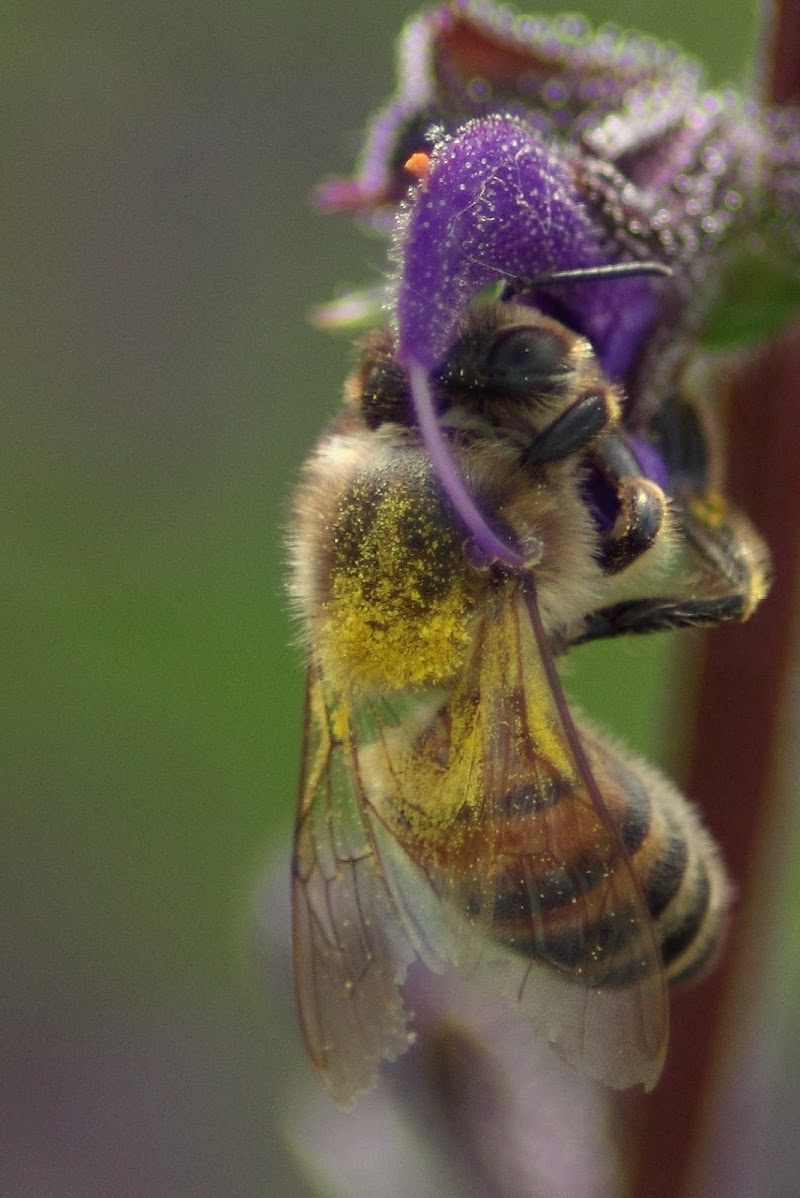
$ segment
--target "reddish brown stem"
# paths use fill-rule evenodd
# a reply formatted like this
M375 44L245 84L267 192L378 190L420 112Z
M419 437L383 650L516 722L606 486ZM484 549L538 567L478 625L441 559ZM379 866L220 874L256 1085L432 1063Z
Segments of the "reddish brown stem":
M776 579L769 598L747 627L716 630L707 636L699 688L698 721L695 731L687 791L700 800L704 814L720 843L739 890L738 911L746 911L753 898L755 846L769 813L769 775L776 727L784 685L800 555L800 326L755 360L736 383L729 416L729 488L732 498L748 513L771 547ZM642 1112L641 1162L636 1192L639 1198L672 1198L685 1192L709 1100L712 1057L717 1050L726 994L745 951L742 917L736 919L730 945L718 970L709 980L673 1002L670 1051L664 1077ZM785 0L775 7L766 75L769 99L782 103L800 101L800 2Z
M756 360L737 385L731 412L730 457L730 490L735 499L748 511L771 545L777 578L768 600L746 628L719 629L707 636L699 690L699 710L687 790L700 799L705 818L720 843L738 889L738 911L745 911L752 897L754 851L763 822L768 818L769 776L774 735L787 667L787 648L795 599L793 584L800 566L800 470L800 328ZM646 1107L639 1195L643 1198L676 1198L691 1165L695 1133L702 1128L711 1061L727 990L745 949L738 932L745 922L735 919L728 949L716 972L700 986L674 997L668 1067Z
M796 0L778 0L769 10L768 19L770 23L767 35L767 52L766 75L764 91L769 102L782 105L797 104L800 100L800 3Z

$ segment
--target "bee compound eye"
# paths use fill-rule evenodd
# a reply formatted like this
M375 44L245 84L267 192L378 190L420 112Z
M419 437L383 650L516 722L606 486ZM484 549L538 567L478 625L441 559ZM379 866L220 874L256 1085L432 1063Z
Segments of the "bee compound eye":
M538 386L564 374L567 369L565 348L560 338L550 330L525 326L500 330L485 347L481 364L481 372L490 384L516 391Z

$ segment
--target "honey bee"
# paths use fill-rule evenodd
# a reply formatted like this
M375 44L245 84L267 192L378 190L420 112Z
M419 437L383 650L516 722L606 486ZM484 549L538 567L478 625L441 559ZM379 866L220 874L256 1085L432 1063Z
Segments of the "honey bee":
M374 331L364 342L339 415L308 461L295 497L291 592L302 619L309 662L304 753L293 865L293 938L300 1019L310 1056L334 1099L345 1106L374 1083L380 1062L401 1056L413 1038L401 988L415 961L437 972L453 968L505 998L571 1064L611 1087L654 1086L662 1069L668 1037L668 984L698 975L712 957L726 919L730 887L715 845L688 802L654 769L610 743L570 713L553 663L572 644L595 637L744 618L766 591L766 556L758 536L709 489L709 462L701 413L684 397L667 400L649 432L649 451L675 486L659 484L622 423L623 395L602 370L587 340L530 305L507 302L473 305L430 385L437 426L464 489L499 541L515 547L522 564L514 568L476 545L419 433L407 370L397 363L393 333ZM652 585L677 552L695 561L693 590L657 596Z

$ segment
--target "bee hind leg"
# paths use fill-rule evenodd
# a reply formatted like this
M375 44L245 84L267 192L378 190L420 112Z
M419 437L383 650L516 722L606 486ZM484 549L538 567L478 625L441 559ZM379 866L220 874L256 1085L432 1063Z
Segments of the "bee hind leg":
M723 623L740 622L746 618L746 598L741 593L690 598L675 598L664 596L625 601L602 608L586 617L582 631L570 641L571 646L603 638L689 628L711 627Z

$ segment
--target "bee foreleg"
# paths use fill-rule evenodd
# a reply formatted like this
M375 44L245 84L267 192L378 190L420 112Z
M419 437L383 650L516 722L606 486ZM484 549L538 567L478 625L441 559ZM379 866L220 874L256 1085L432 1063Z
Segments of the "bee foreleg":
M602 535L599 559L604 571L610 574L617 573L632 564L655 543L664 522L666 503L665 495L656 484L646 478L624 479L618 485L617 492L619 511L611 529Z
M522 464L526 466L537 466L563 459L587 447L617 416L617 405L610 392L589 392L572 404L555 419L543 432L538 435L523 455Z
M668 502L660 487L644 475L631 449L622 435L612 431L599 440L592 453L593 464L607 484L614 489L617 506L617 512L611 528L602 532L599 559L605 573L616 574L633 563L655 543L663 526Z

